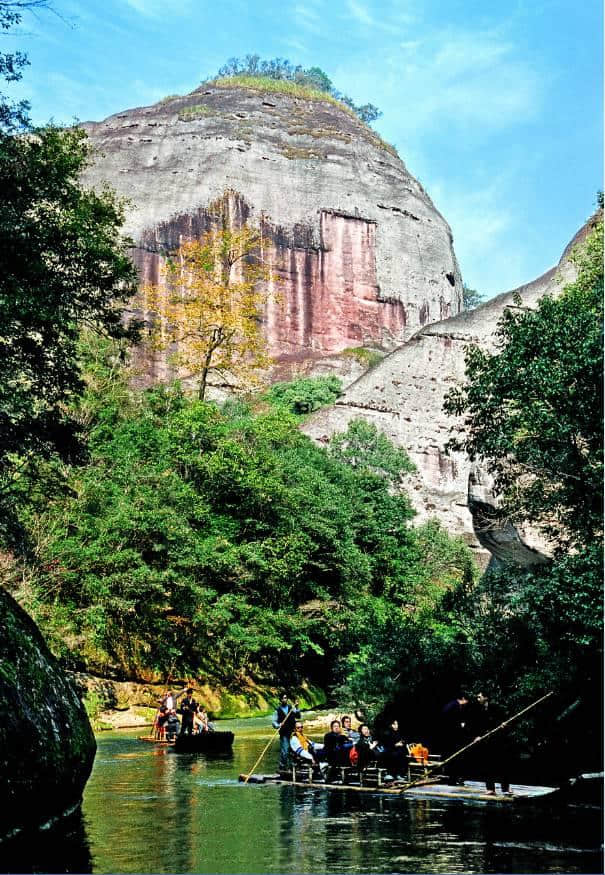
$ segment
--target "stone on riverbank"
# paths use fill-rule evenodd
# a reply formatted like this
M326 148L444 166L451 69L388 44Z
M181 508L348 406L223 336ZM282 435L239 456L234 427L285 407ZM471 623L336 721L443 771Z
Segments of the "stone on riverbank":
M87 714L74 686L50 652L35 624L6 592L0 590L0 707L2 715L0 723L0 781L3 815L0 824L0 840L28 828L38 828L56 820L77 808L92 767L96 745Z

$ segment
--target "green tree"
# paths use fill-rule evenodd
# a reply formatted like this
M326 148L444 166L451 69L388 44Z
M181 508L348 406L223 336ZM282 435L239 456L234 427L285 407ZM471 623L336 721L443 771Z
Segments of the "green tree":
M485 296L475 289L471 289L467 284L463 284L463 309L468 311L473 309L483 302Z
M109 190L99 193L83 190L79 178L90 154L85 133L76 129L61 130L51 126L32 130L27 136L14 136L5 131L0 133L0 334L0 500L3 522L0 537L8 537L14 480L24 463L35 454L45 456L56 452L69 459L78 450L77 427L65 406L83 391L78 352L78 338L83 326L101 330L116 338L136 336L136 326L126 326L123 321L123 308L135 290L136 273L128 254L128 244L119 236L123 218L121 205Z
M305 69L300 65L293 65L288 59L278 58L263 61L258 54L249 54L242 58L232 57L218 71L217 78L227 78L237 76L248 76L290 81L325 93L342 102L354 112L364 123L369 124L381 116L382 112L373 104L356 105L352 99L336 89L328 75L320 68L315 66Z
M498 325L498 351L493 355L471 346L466 355L467 383L449 393L444 409L455 415L465 417L464 436L452 440L449 447L466 451L471 458L480 457L495 477L495 489L502 501L502 513L514 520L531 520L562 545L587 544L602 537L602 507L603 459L602 436L603 408L603 224L600 218L588 238L573 257L578 269L577 280L566 287L559 298L542 297L536 310L507 310Z
M73 663L100 669L109 664L128 677L149 677L152 672L203 673L228 685L244 674L263 680L312 678L324 685L331 682L334 661L358 643L350 639L349 628L369 598L384 598L390 603L423 611L427 601L424 585L448 587L457 575L438 534L412 530L409 498L392 488L410 462L373 429L361 434L355 423L329 453L300 432L298 418L263 399L256 410L240 401L218 406L189 398L176 386L156 388L140 395L128 388L127 374L119 375L108 341L87 343L88 388L75 413L88 434L89 460L63 474L69 489L44 488L52 472L40 471L41 487L29 492L26 522L36 549L36 572L19 594L58 651Z
M266 394L268 399L274 404L284 406L289 412L299 415L303 415L314 411L325 405L332 404L342 393L342 381L337 377L332 375L324 377L317 377L299 378L293 381L273 384Z

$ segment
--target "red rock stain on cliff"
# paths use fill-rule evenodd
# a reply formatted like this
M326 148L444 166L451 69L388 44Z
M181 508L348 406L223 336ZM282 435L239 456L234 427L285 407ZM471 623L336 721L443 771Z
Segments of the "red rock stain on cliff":
M279 362L337 353L348 347L380 343L400 336L406 324L405 308L399 299L381 298L376 275L376 222L327 209L320 213L319 240L314 239L314 230L308 225L298 225L287 231L262 218L260 225L262 237L261 259L270 267L273 277L263 320L270 353ZM175 250L184 241L198 238L217 223L217 215L201 209L195 213L178 216L145 232L134 252L134 260L139 270L141 286L161 282L161 266L166 253ZM233 194L225 201L224 208L229 223L239 226L249 218L250 209L240 196ZM153 356L147 363L152 381L169 376L164 357ZM138 315L146 315L146 302L141 296L137 302Z

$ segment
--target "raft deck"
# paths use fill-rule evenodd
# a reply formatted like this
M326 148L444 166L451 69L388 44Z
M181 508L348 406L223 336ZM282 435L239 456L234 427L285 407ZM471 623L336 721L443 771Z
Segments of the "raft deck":
M488 794L484 782L467 781L462 785L452 785L439 782L444 780L439 777L429 778L412 786L407 786L405 782L394 782L377 786L366 786L354 783L326 783L322 781L293 780L283 773L279 775L251 775L247 783L280 784L323 790L331 790L397 796L415 799L432 799L493 804L512 804L534 800L542 800L559 792L559 788L543 786L511 784L512 795L502 794L499 790L497 795ZM246 782L246 774L239 776L240 782Z

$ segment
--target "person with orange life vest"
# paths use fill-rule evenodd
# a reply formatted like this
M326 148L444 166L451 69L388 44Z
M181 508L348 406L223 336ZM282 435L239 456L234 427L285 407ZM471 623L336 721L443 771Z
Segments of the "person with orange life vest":
M302 721L296 720L295 729L290 738L290 749L293 755L313 766L319 766L323 773L328 767L324 757L324 745L313 741L304 734Z

